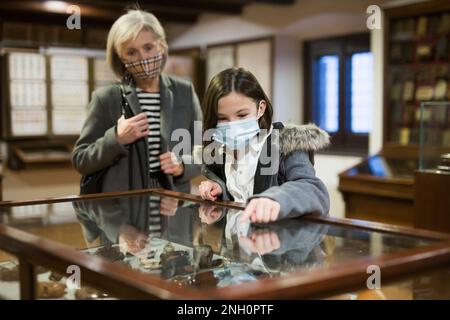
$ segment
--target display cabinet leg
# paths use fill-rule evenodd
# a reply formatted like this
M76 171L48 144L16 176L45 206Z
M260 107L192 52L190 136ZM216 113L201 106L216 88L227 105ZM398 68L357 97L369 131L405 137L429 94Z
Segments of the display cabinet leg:
M34 270L34 265L30 263L26 260L22 258L19 258L20 283L20 296L21 300L34 300L36 296L36 276Z

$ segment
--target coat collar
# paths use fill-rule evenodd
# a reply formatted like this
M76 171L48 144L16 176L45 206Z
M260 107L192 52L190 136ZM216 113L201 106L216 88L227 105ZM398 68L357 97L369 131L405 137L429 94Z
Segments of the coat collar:
M274 176L278 176L278 171L280 158L281 154L277 142L278 139L274 139L274 134L278 134L273 129L271 133L267 138L263 146L262 151L268 155L266 156L272 160L263 162L261 160L261 155L260 155L255 173L254 179L253 194L257 194L261 193L267 189L272 185L272 180ZM263 170L266 171L270 171L271 166L277 168L272 175L267 173L263 174ZM273 128L278 130L278 127L274 124Z

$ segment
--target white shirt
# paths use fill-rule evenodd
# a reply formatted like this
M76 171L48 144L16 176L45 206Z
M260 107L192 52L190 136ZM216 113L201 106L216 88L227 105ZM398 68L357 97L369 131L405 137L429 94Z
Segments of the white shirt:
M238 152L225 148L225 165L226 187L236 202L241 202L245 203L249 197L253 195L254 183L254 178L259 158L263 147L268 137L272 132L272 127L271 125L269 132L263 136L259 135L255 136L243 150ZM237 153L237 159L235 159L235 153Z

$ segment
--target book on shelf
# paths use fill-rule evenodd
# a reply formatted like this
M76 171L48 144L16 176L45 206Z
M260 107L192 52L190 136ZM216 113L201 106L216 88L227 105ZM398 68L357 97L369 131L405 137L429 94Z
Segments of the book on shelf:
M416 48L416 57L419 62L425 62L431 60L433 56L433 48L432 44L428 43L424 44L418 44Z
M434 99L437 100L444 100L447 98L448 86L448 82L446 79L442 79L437 81L434 90Z
M420 16L417 22L417 26L416 35L420 37L423 37L427 35L428 18L425 16Z
M441 17L439 16L432 16L429 20L429 35L431 36L435 36L439 34L439 29L441 21Z
M401 100L402 94L402 83L400 82L396 82L398 83L394 83L391 87L390 94L390 100L393 101L397 101Z
M415 86L415 82L412 80L407 80L403 85L403 101L409 102L407 101L412 101L414 97Z
M438 31L439 34L448 34L450 31L450 13L443 13L441 17L439 26Z
M430 85L422 85L417 87L415 99L418 101L429 101L433 99L434 87Z
M401 127L399 133L399 138L398 140L399 144L404 146L409 144L410 142L410 129L406 127Z

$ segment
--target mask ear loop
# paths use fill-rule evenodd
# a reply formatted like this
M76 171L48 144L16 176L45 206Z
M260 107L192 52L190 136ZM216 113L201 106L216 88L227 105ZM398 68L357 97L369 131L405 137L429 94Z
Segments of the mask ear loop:
M259 114L262 107L261 106L261 102L265 100L259 100L258 104L257 105L257 115L256 117L258 121L261 117L262 117L264 113L263 112L260 116Z

